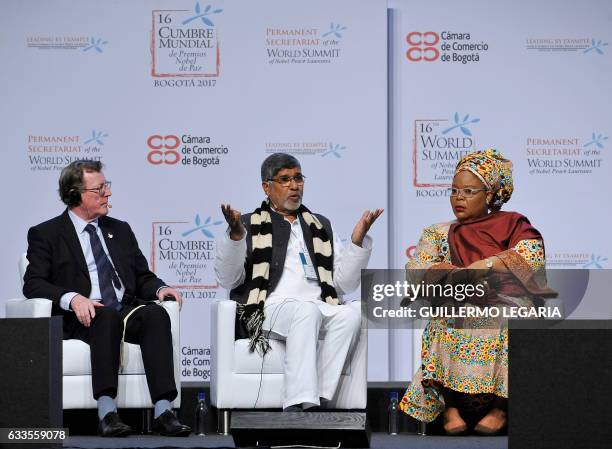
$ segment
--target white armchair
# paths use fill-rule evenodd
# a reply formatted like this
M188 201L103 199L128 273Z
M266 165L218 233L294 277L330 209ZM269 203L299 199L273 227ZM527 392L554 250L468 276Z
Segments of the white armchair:
M267 353L263 361L258 353L249 351L247 339L235 340L236 301L222 300L212 304L211 325L211 403L222 412L225 425L229 422L229 413L230 409L281 408L284 377L284 365L285 345L282 341L270 340L272 350ZM335 397L328 403L328 408L351 409L365 409L367 398L367 326L364 325L355 349L347 361ZM359 301L351 303L348 307L360 308Z
M63 409L79 409L96 408L97 404L93 397L92 388L90 354L89 345L79 340L72 339L63 341ZM147 384L140 347L138 344L124 343L123 348L124 366L120 372L118 381L117 404L118 408L149 408L153 407ZM28 299L21 298L17 299L9 299L6 304L6 318L35 318L51 316L51 301L43 298L36 298ZM179 308L178 303L171 301L166 301L161 304L168 313L171 321L171 328L174 359L174 371L176 386L179 393L173 404L174 409L180 407L180 387ZM19 262L19 270L22 282L28 262L24 253Z

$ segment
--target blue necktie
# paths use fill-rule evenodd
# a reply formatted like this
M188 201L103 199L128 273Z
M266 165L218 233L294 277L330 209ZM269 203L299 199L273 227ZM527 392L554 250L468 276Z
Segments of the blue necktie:
M121 284L117 275L104 250L96 231L96 227L91 224L85 226L85 231L89 233L91 246L97 269L100 290L102 297L102 303L107 307L111 307L120 311L122 307L117 298L116 293L113 287L113 282L117 284L119 289Z

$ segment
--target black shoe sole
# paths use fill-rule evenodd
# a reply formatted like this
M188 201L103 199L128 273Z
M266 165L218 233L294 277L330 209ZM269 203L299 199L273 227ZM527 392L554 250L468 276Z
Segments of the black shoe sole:
M190 435L191 431L190 429L185 429L172 433L163 433L159 432L160 437L161 436L172 437L186 437Z
M99 432L97 434L101 437L107 438L114 437L126 437L133 433L132 430L124 429L126 430L120 430L110 434L103 434Z

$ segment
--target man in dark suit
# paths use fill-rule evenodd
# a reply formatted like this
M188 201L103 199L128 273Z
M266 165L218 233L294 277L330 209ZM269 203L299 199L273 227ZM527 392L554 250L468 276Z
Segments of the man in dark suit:
M140 344L149 389L155 408L154 430L169 436L187 436L191 429L180 423L170 407L177 394L174 376L171 329L168 313L153 301L170 299L182 302L180 293L169 287L150 270L128 223L107 216L110 207L111 183L105 180L100 161L78 160L63 168L59 180L59 194L67 209L59 216L31 228L28 233L28 265L24 278L23 294L28 298L41 297L52 299L53 315L63 315L63 331L65 339L78 339L90 344L93 394L98 404L99 425L98 431L101 436L124 436L131 433L131 428L122 422L117 413L115 401L117 390L121 340L124 333L126 342Z

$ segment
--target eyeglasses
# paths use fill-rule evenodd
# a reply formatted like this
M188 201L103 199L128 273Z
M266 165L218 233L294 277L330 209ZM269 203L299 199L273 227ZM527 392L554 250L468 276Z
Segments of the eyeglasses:
M268 181L273 181L279 183L281 187L286 187L290 186L291 182L294 181L298 186L303 185L306 177L302 174L298 174L292 177L288 176L281 176L275 179L273 178L268 179Z
M448 188L447 190L452 198L460 195L466 198L471 198L481 191L488 191L488 189L484 188L477 189L475 188L456 188L452 187L454 188Z
M110 190L111 186L111 181L106 181L98 187L94 188L82 189L83 192L88 192L86 191L98 193L98 195L103 196L107 189Z

